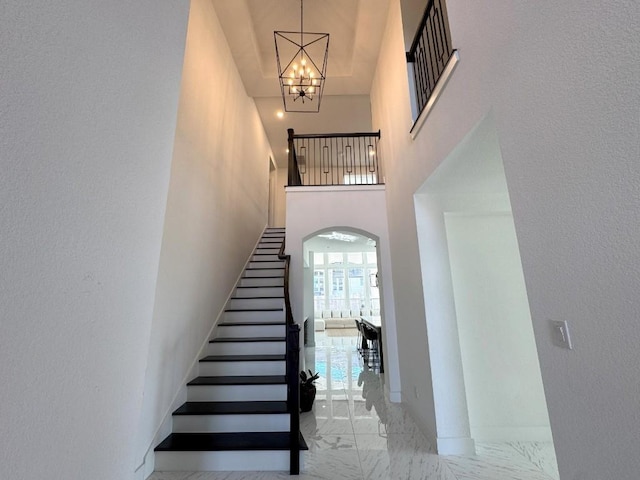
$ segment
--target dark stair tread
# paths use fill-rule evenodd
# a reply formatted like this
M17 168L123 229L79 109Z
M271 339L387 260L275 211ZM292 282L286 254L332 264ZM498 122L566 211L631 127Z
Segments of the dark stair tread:
M217 337L210 340L209 343L215 343L238 342L282 342L287 339L284 337Z
M284 270L284 267L248 267L244 269L247 270Z
M199 415L216 414L220 415L229 414L277 414L288 413L287 401L248 401L246 402L187 402L174 411L173 415Z
M264 325L268 326L281 325L286 325L286 321L271 321L267 322L223 322L218 324L217 326L227 327L236 326L260 326Z
M261 311L265 312L270 311L282 311L285 309L283 308L235 308L231 309L226 309L225 312L244 312L255 311L259 312Z
M285 361L285 354L268 354L266 355L211 355L200 359L200 362L221 362L226 361L230 362L247 361Z
M255 450L289 450L289 432L241 432L239 433L174 433L170 435L156 447L155 451L225 451L244 450L248 451ZM300 433L300 450L308 450L308 446Z
M283 288L283 285L264 285L248 286L244 286L240 285L235 288L247 288L251 289L262 288ZM282 277L249 277L252 278L284 278ZM264 297L233 297L236 298L266 298ZM278 297L276 298L280 298L282 297ZM243 277L246 278L248 277Z
M258 298L284 298L284 295L280 295L275 297L274 296L266 297L231 297L231 300L254 300Z
M286 384L286 377L283 375L266 375L262 376L200 376L187 383L187 386L198 386L221 385L273 385Z
M242 279L281 279L285 278L281 275L270 275L266 276L257 276L259 277L251 276L244 276L240 278ZM272 285L273 286L283 286L281 285ZM269 287L271 285L265 285ZM266 286L262 285L260 286Z
M275 275L277 276L270 276L252 277L245 277L247 276L240 277L243 279L257 279L255 278L264 279L282 279L283 277L284 276L279 276ZM281 285L273 285L276 286L283 286Z

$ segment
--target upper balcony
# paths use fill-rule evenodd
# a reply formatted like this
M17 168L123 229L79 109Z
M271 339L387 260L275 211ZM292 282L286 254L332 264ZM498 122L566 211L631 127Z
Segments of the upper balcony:
M378 145L380 138L380 132L322 134L295 134L293 129L288 129L288 186L325 186L348 185L379 185L384 183Z

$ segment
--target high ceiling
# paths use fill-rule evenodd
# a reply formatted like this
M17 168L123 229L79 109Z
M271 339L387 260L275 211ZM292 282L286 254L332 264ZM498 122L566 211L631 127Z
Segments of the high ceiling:
M300 0L212 0L248 95L256 99L256 104L279 166L286 166L286 129L291 128L300 133L327 133L371 130L371 121L368 100L388 11L388 0L305 0L304 5L304 31L330 33L327 76L320 114L301 113L288 113L282 120L275 116L276 110L282 109L276 62L274 30L300 31Z

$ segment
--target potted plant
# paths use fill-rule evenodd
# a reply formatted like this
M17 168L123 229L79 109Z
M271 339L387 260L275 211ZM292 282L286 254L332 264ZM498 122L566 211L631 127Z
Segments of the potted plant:
M319 373L314 373L310 370L308 370L308 374L304 371L300 371L300 408L302 412L306 412L311 411L316 394L316 387L314 383L319 377Z

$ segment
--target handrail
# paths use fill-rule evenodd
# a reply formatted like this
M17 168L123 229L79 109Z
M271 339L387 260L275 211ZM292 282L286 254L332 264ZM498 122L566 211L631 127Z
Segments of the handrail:
M293 137L294 139L303 138L331 138L336 137L353 138L362 137L377 136L377 138L380 138L381 131L379 130L376 132L364 132L342 133L334 133L312 134L294 134Z
M295 323L292 312L290 298L289 285L290 255L285 255L285 241L283 240L280 250L278 254L278 258L285 261L284 280L284 289L286 324L286 370L287 392L287 400L290 417L290 434L289 438L290 454L290 475L298 475L300 471L300 432L299 375L300 329L299 325Z
M293 129L288 129L289 166L288 179L288 186L368 185L382 184L382 177L380 155L378 145L382 132L325 133L319 134L295 134Z
M407 62L413 64L413 73L418 114L424 109L439 79L454 51L451 45L450 31L447 17L445 0L429 0L420 23L416 31L410 50L406 53Z
M293 318L290 299L289 286L290 255L287 255L284 253L285 249L285 240L283 239L278 256L279 259L285 261L284 282L284 295L285 301L286 321L288 325L290 325L295 323Z

